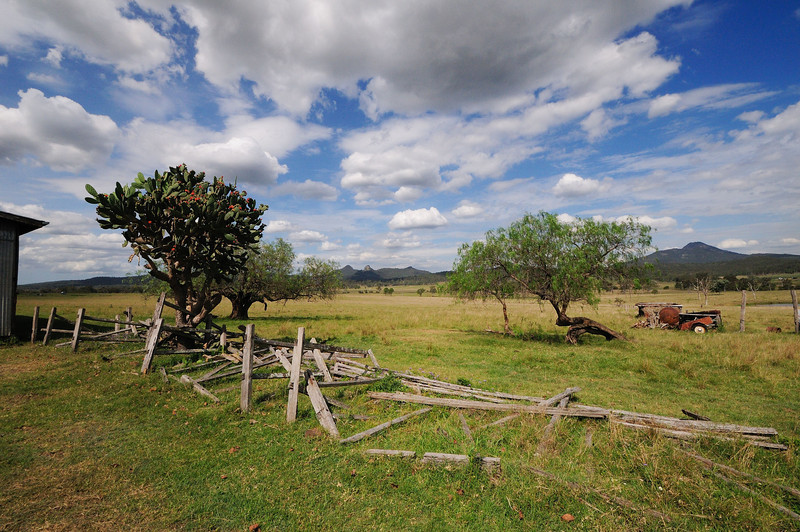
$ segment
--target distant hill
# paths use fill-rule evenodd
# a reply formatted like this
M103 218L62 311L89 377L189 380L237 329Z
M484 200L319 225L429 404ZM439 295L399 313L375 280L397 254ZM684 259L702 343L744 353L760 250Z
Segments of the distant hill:
M388 268L374 269L367 265L363 270L357 270L348 265L340 270L344 282L349 285L368 284L433 284L446 281L446 272L433 273L411 267L401 268ZM53 281L26 284L17 286L20 292L98 291L115 292L125 292L136 291L141 285L149 280L149 274L140 276L114 277L93 277L88 279Z
M399 284L424 284L442 282L446 280L446 272L442 272L432 273L424 270L420 270L409 266L405 268L388 268L374 269L367 265L361 270L357 270L348 265L340 270L341 272L343 281L348 284L357 284L361 283L366 284L388 283Z
M645 262L653 264L657 270L657 277L667 280L705 272L720 276L735 275L763 275L800 272L800 255L780 254L756 254L748 255L724 250L699 242L692 242L680 249L671 249L659 251L645 257Z

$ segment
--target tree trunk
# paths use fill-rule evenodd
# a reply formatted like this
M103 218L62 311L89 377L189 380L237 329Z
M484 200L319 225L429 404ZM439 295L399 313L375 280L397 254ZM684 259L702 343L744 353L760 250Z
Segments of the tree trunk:
M233 307L228 319L241 320L249 319L249 308L253 302L248 298L236 297L230 298L229 298Z
M610 329L603 325L591 319L584 317L569 317L561 313L556 321L556 325L563 326L569 326L565 339L569 343L575 345L581 335L588 333L602 336L607 340L617 339L620 340L627 340L622 334Z

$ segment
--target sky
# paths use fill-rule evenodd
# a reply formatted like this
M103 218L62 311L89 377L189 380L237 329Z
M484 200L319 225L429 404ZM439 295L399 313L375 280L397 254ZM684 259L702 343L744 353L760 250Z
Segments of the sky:
M50 222L46 227L21 237L19 283L124 275L141 269L118 233L100 230L83 188L88 182L101 192L178 164L231 180L268 207L264 240L289 240L299 258L315 256L358 268L413 267L433 271L450 270L461 244L482 238L487 230L505 226L529 212L549 211L565 219L593 217L609 221L634 218L653 227L653 247L669 250L696 241L742 253L800 253L800 1L481 0L308 0L234 1L2 0L0 7L0 210Z

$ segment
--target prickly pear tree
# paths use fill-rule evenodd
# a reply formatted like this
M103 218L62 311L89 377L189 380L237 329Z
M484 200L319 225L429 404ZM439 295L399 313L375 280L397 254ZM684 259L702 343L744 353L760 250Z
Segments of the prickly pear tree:
M126 243L134 250L128 261L136 257L145 262L144 266L152 276L167 283L173 292L177 305L188 312L175 311L177 325L195 325L200 323L222 298L213 290L214 284L228 280L238 273L245 263L250 250L257 248L264 228L261 218L268 206L258 205L234 184L226 183L222 177L206 182L204 172L196 172L180 165L160 174L157 170L151 178L141 174L129 185L118 184L110 194L99 193L90 185L85 185L89 195L85 201L96 205L97 219L102 229L121 230Z

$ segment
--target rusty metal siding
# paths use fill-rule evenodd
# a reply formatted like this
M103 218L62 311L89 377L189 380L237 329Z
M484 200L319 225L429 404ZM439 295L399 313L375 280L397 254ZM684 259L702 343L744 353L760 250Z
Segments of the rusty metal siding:
M18 263L18 228L13 224L0 222L0 337L11 336L12 328L15 317L16 305L16 294Z

